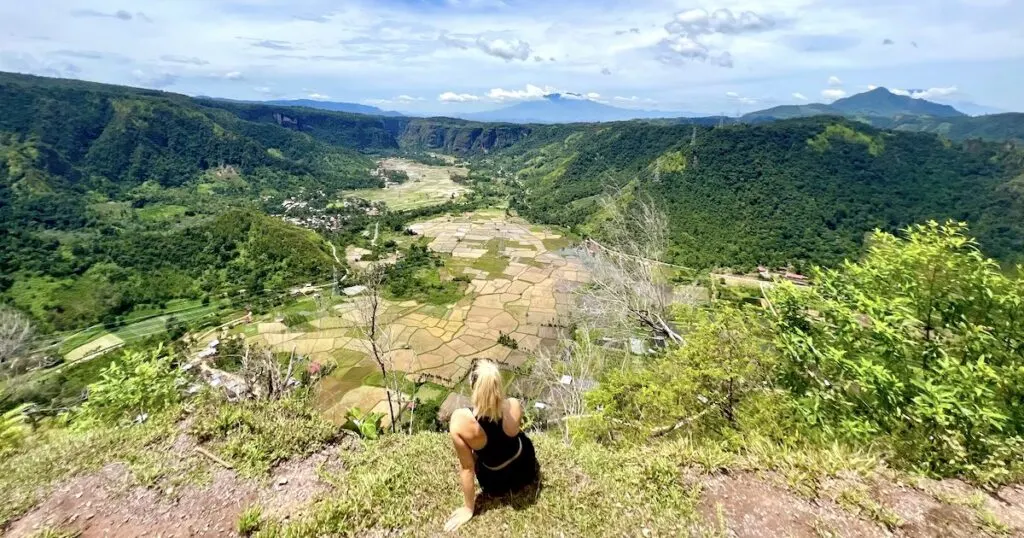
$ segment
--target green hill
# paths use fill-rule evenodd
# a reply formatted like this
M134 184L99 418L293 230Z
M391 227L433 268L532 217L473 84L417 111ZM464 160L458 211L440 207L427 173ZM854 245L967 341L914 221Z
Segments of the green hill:
M964 117L963 113L950 106L931 102L926 100L892 93L886 88L881 87L837 100L831 104L831 108L850 116L891 117L901 115L919 115L937 117Z
M639 186L665 207L672 225L676 262L701 267L724 266L750 268L758 264L783 265L831 264L859 253L865 233L875 228L893 231L915 222L951 219L967 221L987 252L1007 263L1019 261L1024 250L1021 197L1002 187L1020 172L1020 165L1001 146L982 144L953 145L927 134L881 131L857 122L825 118L810 118L762 124L704 128L692 126L655 126L631 123L605 128L556 129L491 158L495 166L516 170L525 190L516 205L525 216L543 222L586 228L596 214L596 197L628 185Z

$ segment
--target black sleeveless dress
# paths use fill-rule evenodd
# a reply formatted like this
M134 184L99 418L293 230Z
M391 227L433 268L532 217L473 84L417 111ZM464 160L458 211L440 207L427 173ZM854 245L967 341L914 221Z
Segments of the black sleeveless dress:
M476 419L487 436L487 443L484 448L474 451L476 455L475 474L483 492L494 495L499 495L519 490L535 482L539 475L539 465L532 442L522 430L516 437L510 437L505 434L500 420L496 422L486 418Z

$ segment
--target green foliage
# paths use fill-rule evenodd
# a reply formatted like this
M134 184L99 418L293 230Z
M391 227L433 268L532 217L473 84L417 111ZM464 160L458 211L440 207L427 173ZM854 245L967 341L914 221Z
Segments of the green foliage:
M346 422L342 427L354 432L364 439L376 440L383 431L381 424L385 414L368 411L363 411L358 408L351 408L346 414Z
M602 439L623 439L646 440L653 432L684 428L687 432L720 433L727 428L740 429L749 424L757 430L757 422L776 411L773 421L785 421L786 400L770 389L777 358L770 345L771 341L754 311L723 305L713 310L695 311L684 325L686 345L671 350L664 356L640 368L612 370L597 389L587 394L589 406L603 411L584 427ZM747 411L760 418L754 420L744 415Z
M210 397L198 408L190 430L199 442L207 444L224 459L232 463L239 472L250 477L265 476L274 466L289 458L310 455L337 438L338 429L319 414L310 404L305 394L292 394L280 400L249 401L230 403Z
M100 375L100 380L88 386L88 398L75 414L75 422L83 429L97 424L128 424L140 416L155 414L168 408L179 401L181 386L184 380L180 371L172 358L166 354L162 346L148 352L126 352L123 357L111 363Z
M23 405L3 413L0 417L0 456L4 456L9 452L19 447L25 438L31 431L27 418L26 413L30 407L29 405Z
M259 530L263 523L263 508L259 505L250 505L241 512L236 523L236 529L241 536L250 536Z
M860 262L847 262L838 269L820 271L811 290L782 285L773 292L775 342L786 358L779 382L793 393L806 420L827 437L864 441L883 440L903 463L940 476L963 475L981 482L1001 483L1021 477L1024 446L1024 286L1021 279L1005 276L994 261L984 258L962 224L930 224L908 228L905 240L878 231L870 237L868 255Z
M412 299L426 304L443 305L455 303L462 295L462 288L459 282L442 279L439 270L444 264L440 257L421 244L411 244L396 264L388 267L385 279L386 292L389 297L396 300L405 300Z
M600 195L638 188L662 203L670 224L671 262L692 267L750 269L760 264L803 270L815 264L830 266L860 255L865 235L875 228L893 232L919 221L953 219L970 222L986 253L1009 265L1024 259L1024 198L1004 187L1024 169L1011 147L973 141L954 145L928 134L880 131L858 122L825 117L720 127L640 123L538 127L527 140L479 160L493 169L513 170L522 188L511 196L510 206L532 220L587 230L601 217L596 201Z

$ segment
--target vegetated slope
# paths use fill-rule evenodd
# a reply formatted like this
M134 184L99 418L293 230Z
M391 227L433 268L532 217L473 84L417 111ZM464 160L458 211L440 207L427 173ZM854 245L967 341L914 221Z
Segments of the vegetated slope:
M379 184L369 173L374 161L354 150L333 146L280 127L245 121L224 110L203 107L187 97L121 87L5 74L0 75L0 100L10 107L0 118L0 228L5 232L0 247L0 295L36 316L43 329L60 329L109 320L140 305L158 306L174 298L196 298L230 289L254 289L312 278L311 264L329 272L333 260L312 235L252 212L230 213L232 207L255 207L258 201L304 190L333 190Z
M324 101L308 99L296 99L292 100L273 100L263 102L270 105L291 106L299 106L323 110L370 115L385 116L404 116L400 113L395 111L387 111L374 106L364 105L355 103Z
M543 222L583 227L598 214L595 197L634 183L663 204L670 219L676 262L700 267L721 266L748 268L761 263L776 265L831 264L859 253L865 233L875 228L891 231L928 219L968 221L986 252L1006 262L1020 261L1024 246L1024 230L1021 226L1022 197L1006 184L1020 172L1019 154L992 144L950 145L931 135L880 131L860 123L832 118L814 118L757 125L741 125L710 129L693 126L660 127L640 124L622 124L607 128L585 128L514 155L503 151L495 166L517 169L525 190L514 202L526 216Z

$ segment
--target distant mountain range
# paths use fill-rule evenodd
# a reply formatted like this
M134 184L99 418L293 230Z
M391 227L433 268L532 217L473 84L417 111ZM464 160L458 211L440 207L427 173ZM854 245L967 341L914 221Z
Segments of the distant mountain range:
M887 88L879 88L838 100L830 104L785 105L746 114L741 119L749 121L754 120L770 120L821 115L836 115L852 117L884 117L889 118L902 115L929 116L939 118L953 118L967 116L951 106L892 93Z
M477 121L492 122L527 123L549 124L558 123L586 123L620 121L639 119L668 118L702 116L698 113L627 109L616 107L585 98L574 94L562 94L554 93L546 95L541 100L527 101L497 110L474 113L460 114L459 118Z
M298 99L294 100L277 100L265 101L261 103L272 105L304 107L322 110L373 115L391 117L400 117L404 115L395 111L387 111L374 106L365 105L353 103L325 101L306 99Z

